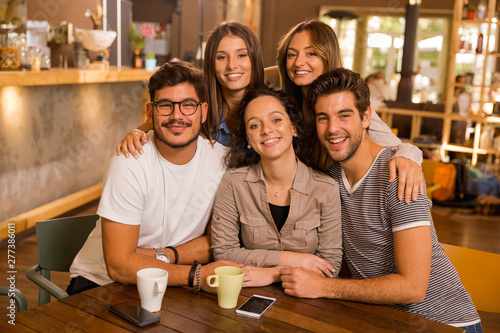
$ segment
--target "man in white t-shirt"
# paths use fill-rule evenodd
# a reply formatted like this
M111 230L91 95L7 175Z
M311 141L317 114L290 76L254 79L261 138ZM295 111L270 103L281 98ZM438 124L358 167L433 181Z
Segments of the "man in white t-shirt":
M315 113L318 138L332 159L337 162L326 172L338 181L342 205L342 227L344 255L354 279L325 278L303 268L282 268L281 273L285 293L301 297L321 297L387 305L391 307L454 326L482 331L479 316L455 269L438 241L430 211L431 203L424 193L419 193L418 200L406 203L398 199L397 181L390 182L389 164L394 152L373 142L367 134L372 111L370 106L368 86L358 74L346 69L339 68L324 74L314 81L308 91L307 102Z
M149 80L149 90L151 101L147 106L147 116L153 124L153 130L148 133L148 142L143 148L143 153L138 160L116 155L111 160L104 179L103 191L97 212L101 217L81 250L76 257L70 269L72 281L67 291L71 294L116 281L125 284L136 284L136 272L143 268L154 267L163 268L169 272L168 284L172 286L187 285L199 289L206 288L205 279L218 266L230 264L222 261L211 263L209 226L215 195L221 178L225 170L223 158L226 152L225 147L211 140L203 125L207 117L208 108L201 71L182 61L164 64Z

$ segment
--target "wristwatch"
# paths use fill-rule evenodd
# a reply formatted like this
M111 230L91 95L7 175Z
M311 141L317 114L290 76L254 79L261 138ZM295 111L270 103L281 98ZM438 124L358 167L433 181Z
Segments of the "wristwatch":
M160 248L155 248L156 253L155 258L162 261L166 263L170 263L170 259L169 258L165 253L163 249L164 248L158 247Z

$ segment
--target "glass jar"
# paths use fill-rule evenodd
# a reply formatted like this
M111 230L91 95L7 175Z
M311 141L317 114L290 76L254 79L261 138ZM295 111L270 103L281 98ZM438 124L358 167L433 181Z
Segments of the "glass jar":
M40 71L41 69L42 53L40 49L38 47L34 46L30 46L27 55L28 59L27 64L28 62L28 67L33 71Z
M18 70L21 66L21 40L20 35L11 31L15 29L15 26L11 24L0 24L0 70Z
M49 56L44 53L42 53L41 56L41 70L50 70L51 68L51 60Z

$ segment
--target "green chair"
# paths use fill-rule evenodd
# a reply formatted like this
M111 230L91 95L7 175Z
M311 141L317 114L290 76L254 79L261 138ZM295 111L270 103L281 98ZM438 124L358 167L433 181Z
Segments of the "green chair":
M17 312L23 311L27 309L27 303L26 299L24 295L21 291L16 288L12 291L9 287L5 286L0 286L0 295L8 296L12 298L15 302L17 307Z
M79 216L60 218L44 221L40 221L35 224L38 245L39 263L31 267L27 270L26 274L29 279L40 287L38 305L42 305L50 302L51 295L58 299L69 296L66 292L50 281L50 271L54 271L69 272L69 269L75 257L80 250L87 239L90 233L94 228L99 217L98 215L87 215L83 216Z

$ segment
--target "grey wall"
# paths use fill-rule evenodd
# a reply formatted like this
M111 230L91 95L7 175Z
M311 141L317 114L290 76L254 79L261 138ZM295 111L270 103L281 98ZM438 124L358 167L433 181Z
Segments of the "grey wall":
M127 82L123 83L89 84L27 87L4 87L0 89L0 221L4 220L102 181L103 172L119 140L123 138L130 129L137 127L141 120L142 96L142 82Z

